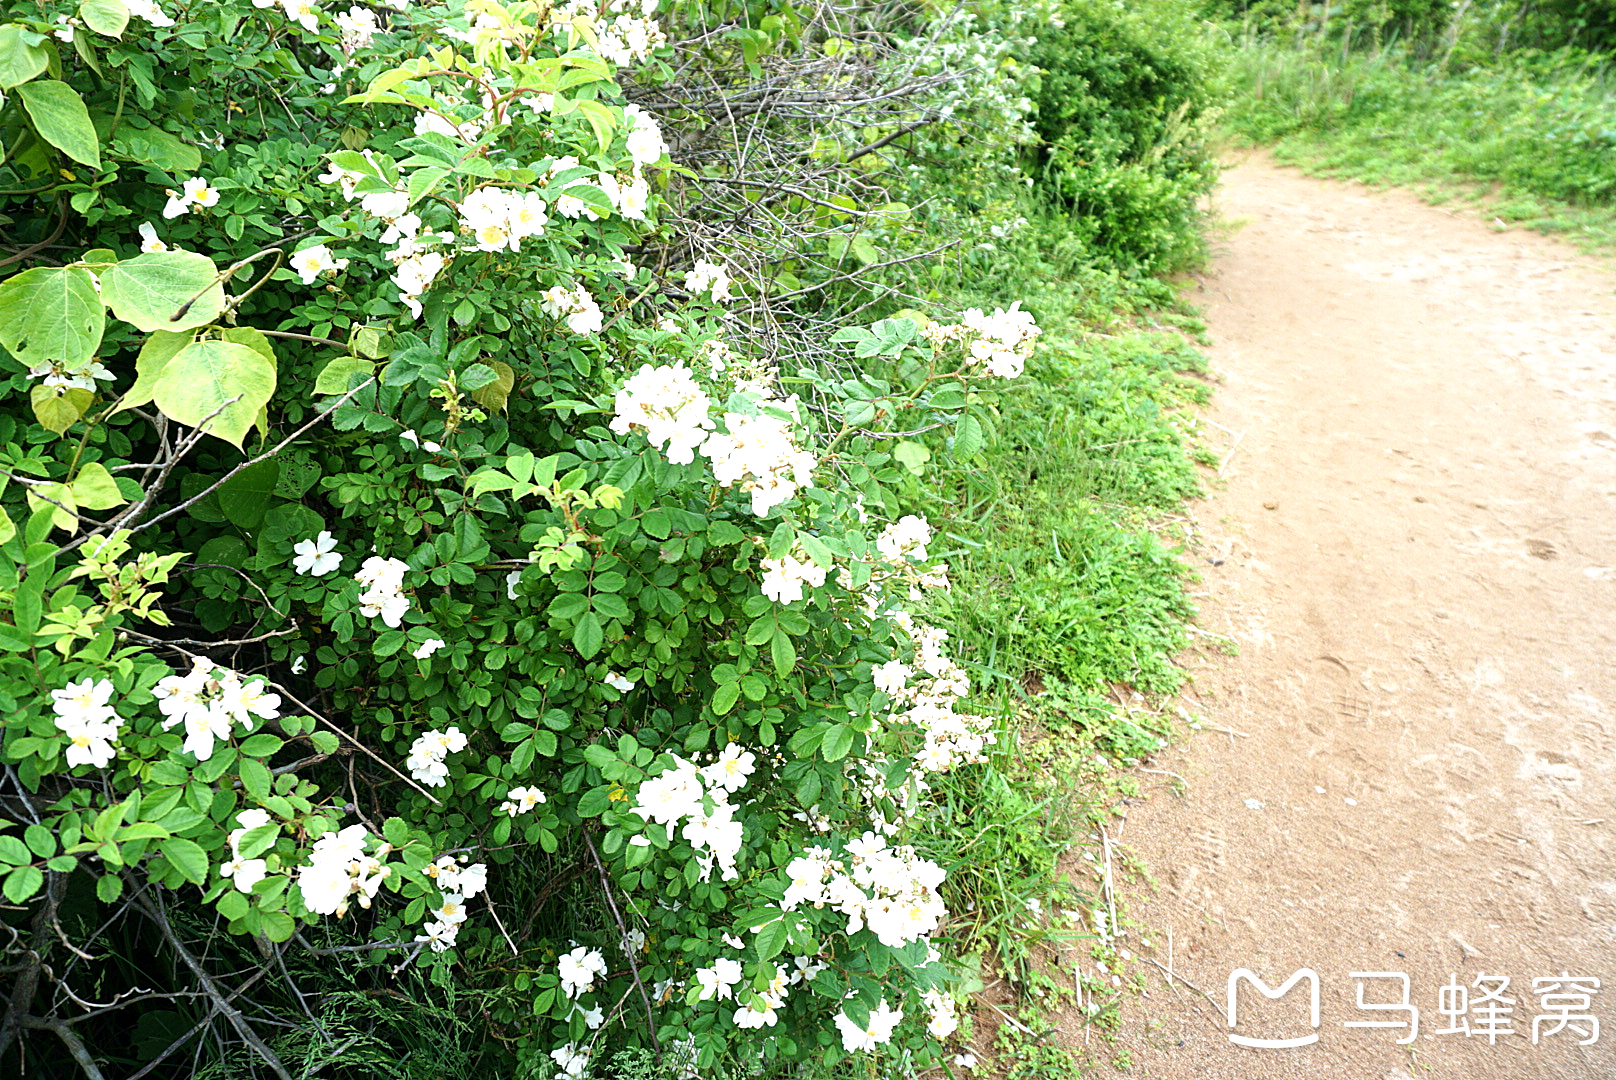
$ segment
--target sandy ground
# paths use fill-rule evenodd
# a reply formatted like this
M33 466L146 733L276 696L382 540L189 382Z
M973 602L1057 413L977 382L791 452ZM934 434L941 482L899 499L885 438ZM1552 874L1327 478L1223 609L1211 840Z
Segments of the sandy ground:
M1136 930L1123 944L1167 964L1170 928L1174 971L1210 994L1217 1006L1144 963L1149 999L1126 1007L1122 1039L1136 1077L1259 1080L1616 1078L1616 367L1616 275L1561 243L1422 204L1414 196L1307 178L1255 156L1228 171L1216 208L1229 223L1198 297L1210 323L1219 388L1209 418L1241 438L1218 491L1199 505L1202 628L1236 640L1239 656L1192 656L1191 698L1218 727L1152 763L1189 781L1181 798L1148 774L1154 797L1130 807L1120 840L1149 865L1160 887L1122 887L1134 916L1157 929L1146 951ZM1276 988L1301 967L1318 974L1321 1022L1311 1026L1305 980L1275 1003L1243 986L1235 1034L1272 1039L1318 1035L1303 1048L1254 1049L1232 1044L1224 1012L1230 973L1245 967ZM1546 1021L1556 989L1533 981L1559 975L1600 979L1588 1010L1599 1022L1597 1042ZM1355 980L1353 972L1404 973L1420 1030L1344 1027L1352 1021L1406 1022L1409 1013L1357 1007L1404 1001L1401 979ZM1074 1016L1060 1037L1084 1042Z

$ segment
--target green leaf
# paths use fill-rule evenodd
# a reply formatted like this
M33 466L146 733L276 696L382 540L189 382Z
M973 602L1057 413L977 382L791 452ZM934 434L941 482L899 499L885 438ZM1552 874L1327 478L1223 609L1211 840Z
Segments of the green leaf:
M94 168L101 167L97 135L84 102L77 92L65 83L54 80L34 80L22 84L17 90L26 111L42 138L65 153L74 160Z
M49 52L38 40L41 35L19 24L11 23L0 26L0 89L8 90L34 78L45 70L49 62Z
M916 477L923 475L925 465L931 458L930 450L922 444L917 442L904 440L897 443L893 451L893 457Z
M13 903L21 903L36 893L43 884L43 874L39 869L32 866L21 866L14 870L6 877L3 888L4 897Z
M125 504L127 500L122 494L108 469L98 461L84 464L71 485L73 500L79 508L97 510L111 509Z
M112 903L118 899L123 889L123 882L122 877L114 873L109 873L103 875L97 882L96 891L98 899L105 903Z
M721 716L727 714L734 706L738 699L740 691L740 684L735 682L721 684L712 699L712 709L715 714Z
M54 834L45 826L37 824L31 824L25 831L24 838L29 849L38 857L48 859L56 853L56 840Z
M959 461L967 461L975 457L983 448L985 441L981 423L974 416L966 415L961 417L955 428L953 447L953 454Z
M776 672L782 677L790 674L796 665L797 657L791 637L782 629L778 629L771 640L771 654Z
M252 348L231 342L199 341L184 348L165 365L153 388L153 400L165 415L188 427L206 427L208 433L241 448L243 439L274 392L276 384L275 368Z
M116 264L103 274L101 298L117 317L144 331L183 331L210 324L223 311L225 304L223 282L212 260L196 252L169 251L148 253Z
M120 37L129 22L131 12L123 0L82 0L79 10L79 15L84 24L97 33L114 38Z
M5 835L0 835L0 864L13 865L25 864L32 861L32 857L23 840L15 836Z
M322 368L316 378L313 391L316 396L346 393L349 389L351 376L357 374L368 377L374 373L375 363L355 356L344 356L333 359Z
M821 752L826 761L835 762L846 756L853 744L854 732L849 724L835 724L826 732L820 746Z
M340 745L340 739L333 733L322 731L315 731L308 736L318 753L329 755L337 751Z
M603 643L603 631L598 616L592 611L587 611L580 617L574 627L572 639L573 646L584 659L593 658L599 651Z
M283 744L282 740L273 735L265 733L253 735L240 744L240 753L245 758L267 759L280 750Z
M106 315L91 272L79 267L36 267L0 282L0 344L26 367L58 363L72 371L86 366L94 357L102 339Z
M617 122L611 111L599 102L586 99L575 99L575 105L588 121L598 140L600 152L604 154L611 146Z
M778 919L759 928L755 935L754 943L759 961L767 962L783 950L789 939L789 930L784 919Z
M167 131L156 127L137 129L125 125L113 139L111 145L114 156L123 156L172 174L195 174L200 168L202 157L199 149Z
M156 839L161 840L169 838L171 834L170 830L161 825L151 821L138 821L119 829L116 838L119 842Z
M207 856L203 849L193 841L176 837L159 842L159 849L164 856L186 880L201 886L206 881L209 863Z
M261 762L250 757L242 757L238 763L238 770L244 791L253 798L260 799L268 796L272 779L269 769Z
M196 339L194 331L172 332L160 330L152 333L140 350L136 362L137 377L135 382L119 401L113 412L119 412L146 404L152 400L154 386L163 369L172 358Z
M232 921L242 918L250 909L251 905L248 897L237 889L232 887L219 898L216 906L220 914Z
M221 512L229 522L245 530L252 531L258 529L269 506L280 476L280 463L273 458L246 467L218 489L218 504Z

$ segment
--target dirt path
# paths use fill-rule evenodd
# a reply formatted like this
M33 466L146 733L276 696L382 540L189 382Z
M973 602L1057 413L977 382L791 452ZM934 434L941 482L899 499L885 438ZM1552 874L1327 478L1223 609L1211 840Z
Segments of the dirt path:
M1301 1049L1249 1049L1231 1044L1221 1013L1145 964L1149 1001L1127 1010L1123 1041L1138 1077L1250 1080L1434 1077L1497 1080L1616 1078L1616 294L1605 264L1537 235L1498 232L1405 195L1310 179L1255 157L1228 172L1217 209L1240 227L1222 240L1200 296L1216 342L1211 359L1223 381L1211 419L1243 437L1224 474L1226 487L1200 505L1203 628L1235 639L1240 656L1203 655L1186 695L1203 705L1209 722L1244 734L1208 733L1154 763L1188 778L1183 798L1164 789L1130 809L1121 840L1155 870L1161 891L1129 887L1134 915L1162 930L1148 954L1172 967L1223 1005L1231 971L1247 967L1276 988L1298 968L1313 968L1321 983L1321 1025L1310 1026L1305 981L1275 1003L1244 986L1236 1032L1256 1039L1319 1035ZM1545 1012L1532 979L1563 974L1600 979L1590 1005L1601 1037L1586 1047L1570 1027L1532 1043L1533 1018ZM1482 1022L1478 976L1508 975L1513 1035L1445 1034L1438 993L1452 979L1469 992L1471 1028ZM1345 1021L1405 1021L1406 1013L1360 1011L1353 971L1406 973L1421 1029L1409 1047L1407 1029L1345 1029ZM1398 979L1363 981L1367 1003L1402 1001Z

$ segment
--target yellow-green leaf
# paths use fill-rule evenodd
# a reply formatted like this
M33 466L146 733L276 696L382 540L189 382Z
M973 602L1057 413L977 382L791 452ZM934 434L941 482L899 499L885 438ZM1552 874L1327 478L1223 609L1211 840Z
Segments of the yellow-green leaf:
M111 509L123 505L127 502L107 468L98 462L84 464L71 485L74 502L81 508L99 510Z
M368 376L373 373L375 365L371 362L354 356L343 356L331 360L317 375L313 391L315 396L347 393L349 386L350 377L356 373Z
M514 386L515 372L511 366L501 361L485 361L486 366L495 371L497 378L492 382L470 392L470 396L477 403L490 410L505 411L510 393Z
M182 331L200 327L212 322L224 309L225 301L222 281L213 260L195 252L170 251L149 253L116 264L101 276L102 298L116 316L144 331Z
M0 343L21 363L29 367L58 364L72 371L83 367L93 359L102 339L106 315L91 272L79 267L36 267L0 282Z
M0 89L10 89L28 81L45 71L49 61L49 52L38 40L43 36L15 22L0 26Z
M95 398L91 392L77 388L64 389L57 387L34 386L30 394L30 402L36 418L42 426L58 435L65 433L84 413Z
M165 365L153 388L153 399L165 416L191 427L198 427L240 448L246 435L276 388L276 368L252 347L232 342L201 341L186 346Z
M110 37L119 38L130 20L130 11L124 0L82 0L79 10L79 15L84 24L97 33Z
M71 491L67 485L55 482L29 486L27 500L31 515L47 507L51 508L51 521L53 526L71 533L76 531L78 524L77 508Z
M157 378L169 361L183 349L195 340L194 330L181 333L157 331L150 336L142 347L136 361L137 378L135 383L122 397L113 411L117 412L137 407L151 401Z

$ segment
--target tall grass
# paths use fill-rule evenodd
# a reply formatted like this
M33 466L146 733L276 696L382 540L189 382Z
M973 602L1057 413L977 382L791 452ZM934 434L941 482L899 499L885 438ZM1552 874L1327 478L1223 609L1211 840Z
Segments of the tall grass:
M1329 174L1400 185L1440 185L1451 195L1456 184L1497 197L1496 216L1577 233L1604 245L1616 238L1616 81L1608 56L1567 49L1547 53L1531 50L1502 55L1451 47L1422 60L1396 42L1355 46L1351 33L1328 37L1316 34L1282 38L1247 33L1237 41L1230 74L1239 89L1225 116L1226 124L1249 141L1274 144L1277 156Z

